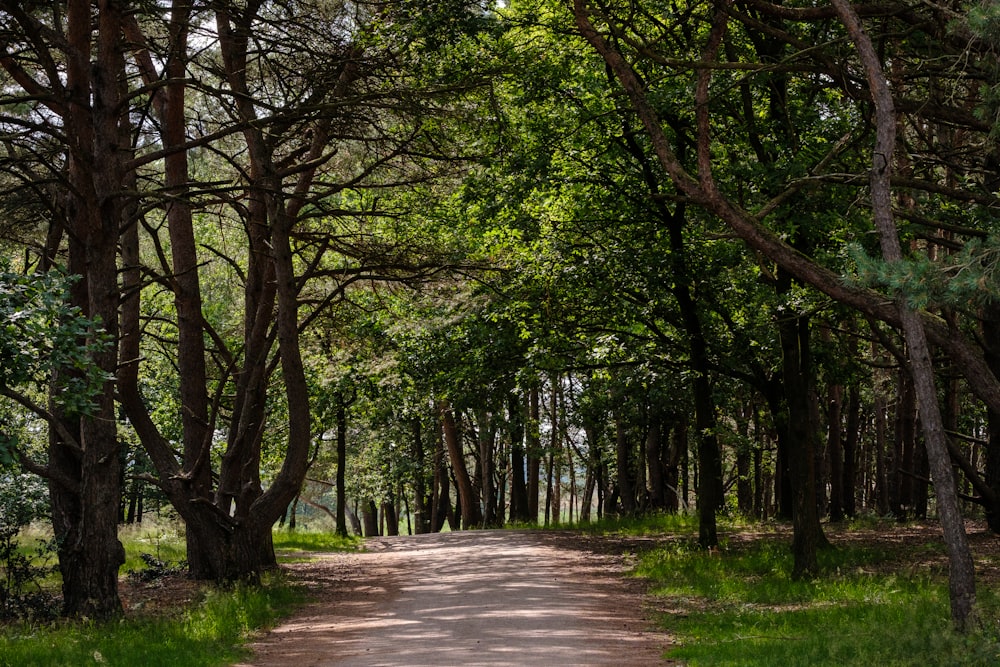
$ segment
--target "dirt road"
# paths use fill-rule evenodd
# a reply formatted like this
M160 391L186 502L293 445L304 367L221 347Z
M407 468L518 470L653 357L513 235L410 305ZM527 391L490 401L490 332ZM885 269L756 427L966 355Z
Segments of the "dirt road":
M365 553L333 554L296 566L296 576L316 591L316 601L254 644L254 658L241 667L386 666L401 667L570 665L579 666L601 665L630 666L666 664L660 658L669 638L650 629L643 616L641 585L622 577L620 558L585 551L586 542L577 536L526 531L477 531L368 540Z

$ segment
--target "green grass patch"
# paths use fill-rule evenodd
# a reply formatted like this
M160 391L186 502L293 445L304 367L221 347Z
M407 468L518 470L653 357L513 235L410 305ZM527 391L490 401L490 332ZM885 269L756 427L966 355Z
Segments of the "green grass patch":
M662 624L675 638L677 645L668 655L691 666L756 665L808 666L877 664L881 667L900 665L1000 665L1000 639L995 628L999 603L990 590L980 590L982 619L993 619L979 631L960 636L951 629L946 581L930 571L898 568L899 553L872 547L844 547L822 551L820 557L823 575L811 581L791 580L791 553L786 542L768 539L710 553L698 549L693 540L683 539L640 556L635 574L652 580L654 593L664 598Z
M274 548L280 557L291 552L309 552L354 551L360 548L361 538L354 536L343 537L331 532L326 532L296 529L297 530L277 529L272 533Z
M228 665L248 654L243 644L261 629L269 626L304 600L304 592L279 578L269 578L262 587L238 586L228 589L209 590L202 601L179 617L136 620L122 620L105 623L63 623L44 628L9 628L0 638L0 667L26 666L53 667L87 665L100 665L160 667L195 667Z

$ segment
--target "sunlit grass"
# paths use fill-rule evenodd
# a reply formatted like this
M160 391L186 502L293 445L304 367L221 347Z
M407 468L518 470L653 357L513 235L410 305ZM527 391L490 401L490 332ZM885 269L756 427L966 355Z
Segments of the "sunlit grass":
M306 530L300 530L277 529L272 532L274 548L280 560L286 560L299 552L331 552L354 551L360 548L361 538L352 535L342 537L333 532Z
M683 538L640 556L635 573L649 579L664 611L660 622L674 637L678 646L668 656L692 666L745 665L821 666L826 665L1000 665L1000 640L995 629L999 603L991 590L980 591L982 618L991 620L981 630L962 636L951 629L946 581L939 574L924 570L898 571L898 553L870 547L842 547L821 552L822 577L797 582L790 577L791 557L788 545L782 541L768 539L711 552L698 549L693 540Z

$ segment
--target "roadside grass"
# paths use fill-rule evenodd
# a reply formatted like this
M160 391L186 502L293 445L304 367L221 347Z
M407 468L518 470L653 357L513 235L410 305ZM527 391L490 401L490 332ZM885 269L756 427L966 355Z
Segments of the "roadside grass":
M10 626L0 637L0 664L4 667L101 665L142 665L148 667L210 667L230 664L246 655L245 643L260 629L270 625L304 599L304 592L279 578L270 579L261 586L238 586L228 589L207 589L201 601L177 617L168 617L107 622L64 622L45 627Z
M211 667L232 664L247 655L246 643L257 633L274 624L307 599L307 592L277 572L264 576L261 586L204 587L191 604L106 622L58 621L46 624L11 623L0 627L0 667L106 665L157 667ZM121 529L120 536L126 551L126 563L122 568L122 573L147 572L158 565L150 563L143 553L171 566L178 566L185 559L185 544L182 526L176 523L155 521ZM361 541L355 538L342 539L330 533L278 530L274 534L274 545L279 554L356 549ZM49 585L58 590L58 577Z
M900 665L983 666L1000 664L1000 640L996 627L1000 602L992 589L980 586L981 629L962 635L951 630L946 573L919 564L925 555L940 553L936 544L922 545L907 553L877 546L847 545L820 552L822 575L815 580L793 581L789 575L792 564L787 540L759 539L709 552L699 549L693 540L682 538L640 555L634 573L651 581L654 595L659 596L660 625L673 635L676 645L667 656L692 667L732 665L832 666L875 664L885 667Z

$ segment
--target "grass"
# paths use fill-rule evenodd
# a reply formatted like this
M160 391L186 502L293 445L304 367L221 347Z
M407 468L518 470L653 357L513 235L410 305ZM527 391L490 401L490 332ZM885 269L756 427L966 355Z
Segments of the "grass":
M176 564L186 559L186 547L182 524L175 521L145 521L145 522L124 527L119 530L119 537L125 549L126 561L122 568L123 573L145 569L147 565L142 558L142 554L148 554L165 563Z
M247 654L243 644L259 629L268 626L304 599L304 592L277 578L259 587L238 586L234 588L208 591L200 602L179 617L119 621L106 623L79 622L58 624L44 628L10 627L0 638L0 667L41 666L49 667L87 665L143 665L147 667L205 667L231 664Z
M692 667L733 665L832 666L876 664L882 667L909 665L973 666L1000 665L1000 643L995 622L1000 603L989 588L980 587L981 615L994 624L963 636L951 630L946 582L940 573L926 568L900 568L900 553L875 546L844 546L821 553L822 576L816 580L795 581L790 578L791 558L786 540L762 539L709 553L697 548L691 539L682 539L641 555L635 573L652 581L654 593L662 598L661 625L674 636L677 646L667 656Z

